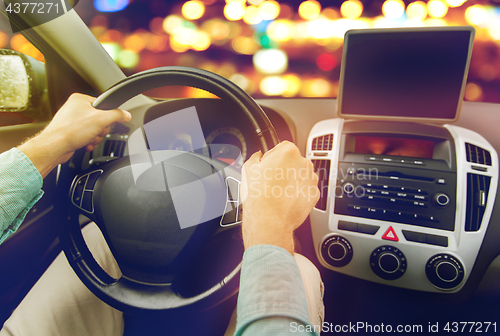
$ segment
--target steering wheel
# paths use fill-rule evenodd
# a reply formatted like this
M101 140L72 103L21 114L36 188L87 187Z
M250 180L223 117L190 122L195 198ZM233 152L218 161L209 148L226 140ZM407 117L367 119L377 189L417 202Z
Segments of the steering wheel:
M240 263L210 287L194 293L183 292L178 284L186 279L180 275L184 266L190 265L204 247L221 228L221 215L229 213L228 204L235 206L241 173L227 164L196 151L184 152L174 150L156 151L147 150L147 141L142 132L144 125L134 132L136 140L141 139L145 149L143 153L133 154L82 171L82 166L85 149L78 150L71 160L61 167L57 183L59 212L62 216L60 235L68 261L81 280L95 295L108 304L124 312L135 313L146 310L167 310L196 305L203 306L209 297L229 297L221 290L238 281ZM225 78L207 71L193 68L175 66L151 69L131 76L114 85L96 99L92 106L101 109L115 109L129 99L147 90L167 86L182 85L206 90L222 99L234 103L254 130L263 153L278 143L278 137L271 123L259 105L239 87ZM96 221L122 272L122 277L117 280L108 275L96 262L84 241L78 219L80 213Z

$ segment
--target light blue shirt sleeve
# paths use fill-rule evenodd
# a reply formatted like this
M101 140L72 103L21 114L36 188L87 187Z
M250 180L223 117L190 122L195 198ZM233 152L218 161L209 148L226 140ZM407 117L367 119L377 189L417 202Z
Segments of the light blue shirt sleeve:
M246 250L243 257L239 293L237 307L237 313L236 336L273 335L293 335L298 334L317 335L310 327L306 294L298 266L293 256L283 248L270 245L255 245Z
M0 154L0 244L12 234L16 231L33 205L42 197L43 193L41 189L43 184L43 180L40 174L31 161L23 152L16 148L15 148Z

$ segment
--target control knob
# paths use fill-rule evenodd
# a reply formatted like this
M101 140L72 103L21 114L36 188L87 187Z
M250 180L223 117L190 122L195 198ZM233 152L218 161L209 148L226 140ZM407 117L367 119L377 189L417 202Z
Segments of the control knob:
M348 264L352 259L353 254L353 250L351 245L349 241L345 238L341 236L336 235L327 238L322 244L321 249L321 254L325 262L332 266L337 267L342 267Z
M464 270L463 266L459 260L453 256L448 254L438 254L429 259L426 265L426 273L427 277L432 284L441 289L452 289L458 286L464 278Z
M343 184L343 192L349 196L351 196L355 191L356 185L354 183L350 182L347 182Z
M434 204L440 207L446 207L450 203L450 199L448 195L447 194L442 192L437 192L439 193L434 194L433 199Z
M371 253L370 260L370 265L372 269L375 274L383 279L388 280L394 280L399 278L405 273L407 266L407 261L405 255L397 248L388 245L384 245L377 248Z

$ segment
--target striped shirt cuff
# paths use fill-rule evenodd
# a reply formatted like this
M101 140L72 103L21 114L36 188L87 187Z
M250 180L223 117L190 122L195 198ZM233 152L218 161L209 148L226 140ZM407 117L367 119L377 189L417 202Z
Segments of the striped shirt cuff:
M9 236L16 231L33 205L42 197L43 193L41 189L43 184L43 180L40 174L29 159L23 152L16 148L0 154L0 244Z
M259 326L258 330L264 334L268 331L273 330L273 335L277 332L276 328L280 329L279 335L290 333L290 323L294 322L303 325L309 325L309 318L306 294L298 266L293 256L284 249L273 245L258 245L248 248L244 253L241 273L240 288L237 307L237 323L235 335L241 335L250 330L245 330L252 324ZM252 336L255 332L255 328L250 328Z

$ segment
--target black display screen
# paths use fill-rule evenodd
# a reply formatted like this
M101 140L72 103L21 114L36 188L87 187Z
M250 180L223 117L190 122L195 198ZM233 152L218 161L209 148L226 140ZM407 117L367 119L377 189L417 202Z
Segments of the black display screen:
M455 119L460 99L461 89L464 84L464 74L467 67L470 39L472 31L467 30L406 31L402 32L389 30L385 32L357 33L348 35L347 40L341 97L340 111L342 115L377 116L446 119Z
M408 138L390 137L365 136L356 136L354 152L364 154L386 155L397 156L433 159L434 141Z

